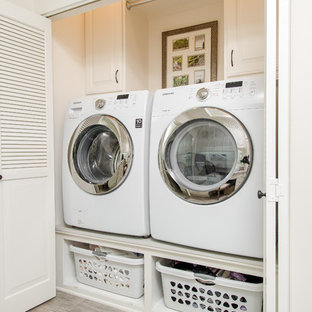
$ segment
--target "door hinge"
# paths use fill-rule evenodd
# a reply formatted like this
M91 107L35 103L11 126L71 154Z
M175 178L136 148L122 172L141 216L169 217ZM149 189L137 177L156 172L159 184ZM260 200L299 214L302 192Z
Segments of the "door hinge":
M280 197L284 196L283 189L282 185L280 184L278 179L270 179L268 185L267 197L269 202L278 202L280 201Z

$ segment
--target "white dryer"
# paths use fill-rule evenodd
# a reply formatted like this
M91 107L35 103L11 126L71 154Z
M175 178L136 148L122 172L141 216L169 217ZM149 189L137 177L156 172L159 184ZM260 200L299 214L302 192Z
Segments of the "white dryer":
M127 93L96 95L74 100L69 105L64 125L63 158L63 201L65 222L69 225L100 231L140 236L146 236L150 234L149 223L148 194L148 160L149 138L151 106L151 97L148 91L135 91Z
M154 97L152 115L150 151L150 203L151 235L156 239L215 251L259 258L263 256L262 246L263 238L263 202L257 198L257 191L263 188L264 162L264 96L263 75L235 81L222 81L158 90Z

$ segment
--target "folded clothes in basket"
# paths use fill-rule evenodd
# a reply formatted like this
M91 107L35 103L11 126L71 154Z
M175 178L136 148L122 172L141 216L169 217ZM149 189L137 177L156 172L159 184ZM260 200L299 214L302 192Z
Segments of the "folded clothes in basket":
M228 278L229 279L243 282L254 283L262 283L262 279L263 278L250 275L240 273L232 271L224 270L206 266L188 263L184 262L176 261L172 261L171 266L174 268L182 270L190 271L194 273L203 274L205 274L216 277Z

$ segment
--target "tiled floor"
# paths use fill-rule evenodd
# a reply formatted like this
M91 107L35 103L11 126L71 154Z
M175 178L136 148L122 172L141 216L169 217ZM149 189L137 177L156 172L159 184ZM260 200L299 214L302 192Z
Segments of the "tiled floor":
M28 311L29 312L123 312L104 305L85 299L68 294L61 292L57 292L56 297L35 308Z

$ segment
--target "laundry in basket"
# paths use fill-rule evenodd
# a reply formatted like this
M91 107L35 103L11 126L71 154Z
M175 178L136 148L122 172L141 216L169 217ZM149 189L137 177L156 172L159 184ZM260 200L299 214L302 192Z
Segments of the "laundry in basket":
M201 310L205 311L226 312L240 312L244 311L255 312L262 312L262 298L263 289L262 278L247 276L246 280L253 279L254 282L250 282L235 280L237 278L242 278L240 273L233 279L215 276L214 268L200 266L194 270L194 266L191 264L178 263L177 268L175 268L175 261L165 260L156 262L156 269L161 273L164 297L164 300L167 307L178 311L188 312Z

